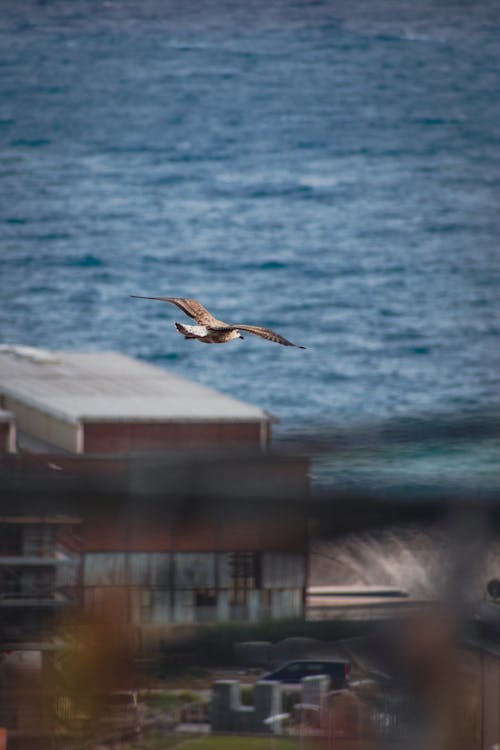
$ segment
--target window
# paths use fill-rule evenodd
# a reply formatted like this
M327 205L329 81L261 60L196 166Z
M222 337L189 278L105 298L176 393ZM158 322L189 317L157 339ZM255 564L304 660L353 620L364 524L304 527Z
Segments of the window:
M2 556L23 555L22 543L23 537L21 525L8 524L4 524L0 526L0 555Z
M229 598L230 604L247 604L248 592L260 588L260 554L249 552L235 552L230 554L229 561Z
M195 607L215 607L217 603L217 598L215 590L211 589L200 589L195 592Z
M315 674L320 674L325 671L327 665L321 664L316 663L306 664L306 671L312 674L317 675Z
M288 666L282 670L283 677L290 677L301 674L303 670L301 663L293 663Z

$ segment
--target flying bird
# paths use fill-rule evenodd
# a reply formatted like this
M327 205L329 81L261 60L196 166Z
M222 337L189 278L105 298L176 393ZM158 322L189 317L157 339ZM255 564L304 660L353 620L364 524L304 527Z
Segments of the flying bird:
M130 296L135 298L155 300L174 304L188 316L196 321L197 325L189 325L175 322L176 329L187 339L195 339L208 344L219 344L228 342L233 339L244 338L239 332L243 331L282 345L305 349L305 347L294 344L279 334L268 328L257 326L239 324L235 325L229 324L217 319L197 300L184 298L162 297L146 297L135 295Z

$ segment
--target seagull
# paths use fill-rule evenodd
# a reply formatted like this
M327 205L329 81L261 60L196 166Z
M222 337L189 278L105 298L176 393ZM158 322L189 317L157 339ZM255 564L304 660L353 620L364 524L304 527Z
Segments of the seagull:
M130 296L134 298L155 300L174 304L189 317L195 320L198 325L189 325L175 322L175 327L180 334L184 335L185 339L194 339L209 344L218 344L225 343L238 338L243 339L240 330L285 346L290 346L305 349L305 347L294 344L279 334L270 329L264 327L248 325L231 325L215 318L201 303L194 299L166 297L146 297L135 295Z

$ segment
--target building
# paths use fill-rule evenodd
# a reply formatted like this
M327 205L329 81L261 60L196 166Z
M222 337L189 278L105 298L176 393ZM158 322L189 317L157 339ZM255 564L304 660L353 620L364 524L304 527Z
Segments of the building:
M0 628L3 641L12 642L33 638L38 639L42 633L50 630L59 611L77 603L80 565L80 522L78 518L46 514L39 516L23 515L20 507L17 513L0 516Z
M160 451L226 444L268 448L272 417L260 409L173 374L115 352L51 352L29 347L3 345L0 349L0 427L0 439L5 450L14 451L17 427L17 448L30 452L81 454L110 454Z
M98 664L108 659L108 645L122 643L119 633L139 647L162 641L175 629L209 622L254 621L271 617L300 616L304 610L307 544L302 498L307 484L307 462L273 455L268 449L273 418L262 410L159 369L116 353L49 352L26 347L0 346L0 677L0 726L6 726L12 748L59 747L78 712L68 696L63 637L77 622L103 636ZM102 674L116 674L115 666L104 670L88 689L102 689Z
M301 616L304 611L307 545L304 518L284 506L293 494L302 494L307 485L307 463L268 454L272 417L262 410L159 369L116 353L48 352L30 347L0 347L0 405L4 410L4 462L16 473L27 483L10 510L24 506L24 517L0 519L0 531L10 552L0 556L0 573L5 597L8 589L18 598L18 627L24 603L24 627L33 623L35 594L48 593L37 605L40 625L42 606L55 608L72 598L61 594L61 577L78 584L78 598L88 613L97 610L112 599L122 622L147 632L169 625L222 621L254 621L269 617ZM71 553L61 552L62 530L73 529ZM36 484L40 510L29 503L31 481ZM33 553L34 537L48 540ZM75 573L70 577L69 557Z
M303 613L306 572L306 539L298 521L285 530L276 518L265 518L269 510L263 502L260 519L245 517L244 508L239 508L239 520L227 514L222 504L211 504L210 517L180 520L174 516L167 517L154 529L145 522L141 525L135 523L133 533L127 525L101 523L98 533L94 523L83 525L83 584L85 607L88 612L97 611L108 600L121 601L123 609L122 619L130 625L140 627L144 634L158 632L158 627L167 624L189 624L232 621L253 622L268 618L300 617Z
M304 610L307 554L307 528L303 498L295 500L290 488L303 486L303 465L265 455L236 459L191 454L155 461L137 457L127 459L44 457L12 456L4 465L2 491L7 499L0 522L0 582L0 609L9 610L9 618L3 620L5 640L10 641L13 635L46 629L49 616L56 618L65 606L80 603L88 614L97 613L113 601L113 616L123 624L154 638L168 626L302 616ZM251 480L258 477L259 495ZM246 488L238 487L249 476Z

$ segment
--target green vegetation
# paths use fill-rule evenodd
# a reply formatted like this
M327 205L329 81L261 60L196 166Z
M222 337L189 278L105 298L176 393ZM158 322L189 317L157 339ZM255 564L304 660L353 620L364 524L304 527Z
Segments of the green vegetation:
M282 707L284 712L291 713L295 704L301 702L301 693L296 690L284 690L282 693ZM246 685L241 687L240 693L241 699L241 704L245 706L254 706L254 685Z
M179 737L167 736L163 734L150 734L136 744L126 746L123 750L168 750L175 747L176 745L180 744Z
M239 642L250 641L265 641L276 642L285 638L301 636L316 638L328 641L335 641L342 638L366 635L375 627L373 623L362 621L306 621L300 619L272 620L257 623L222 623L200 627L195 634L191 633L188 639L179 640L174 644L164 644L157 662L157 677L181 676L201 676L206 668L230 666L234 665L234 645Z
M254 706L254 686L242 686L240 692L241 704L245 706Z
M162 692L148 693L141 694L140 699L141 703L146 704L149 708L168 713L178 704L177 695L163 691Z
M184 706L189 703L201 702L200 696L193 692L185 690L181 692L162 691L146 692L141 693L140 697L140 701L149 707L156 710L167 713L179 706Z
M181 681L192 682L204 681L210 678L210 669L193 666L186 666L193 658L191 653L178 655L175 651L173 653L164 651L158 658L154 674L157 679Z
M188 691L183 691L178 694L179 703L183 704L190 703L200 702L200 696L195 693Z
M223 736L213 735L186 739L184 738L160 735L152 735L135 745L129 745L125 750L169 750L177 746L183 750L268 750L272 745L274 750L296 750L297 745L296 741L284 738L236 736Z
M293 740L282 738L269 738L238 736L209 736L190 740L182 744L182 750L267 750L270 746L270 742L278 750L295 750L297 743Z

